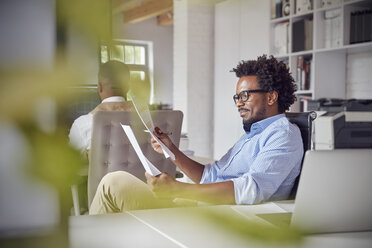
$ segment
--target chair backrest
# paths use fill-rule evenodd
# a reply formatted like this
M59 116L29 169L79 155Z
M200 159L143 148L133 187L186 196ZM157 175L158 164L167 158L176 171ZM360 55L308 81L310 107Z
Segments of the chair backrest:
M295 124L299 127L301 134L301 135L303 142L304 154L305 154L306 151L311 149L312 141L311 136L312 138L312 122L316 119L317 115L316 112L311 111L313 112L285 112L286 116L290 122ZM290 199L294 199L296 195L298 186L299 178L301 176L298 176L295 181L294 185L290 194ZM301 168L302 170L302 165L304 158L304 156L303 156L301 164Z
M90 207L92 201L99 183L105 174L110 172L122 170L130 173L145 182L145 171L138 157L120 124L121 123L131 126L141 148L145 156L162 172L166 172L174 177L176 173L176 168L171 161L167 159L162 155L155 152L151 146L151 135L143 131L146 129L135 112L119 111L99 111L94 114L93 123L91 145L91 150L89 156L88 187L88 203ZM179 146L183 114L181 111L162 110L164 111L151 111L151 115L155 126L159 126L162 130L173 133L169 137L176 146Z

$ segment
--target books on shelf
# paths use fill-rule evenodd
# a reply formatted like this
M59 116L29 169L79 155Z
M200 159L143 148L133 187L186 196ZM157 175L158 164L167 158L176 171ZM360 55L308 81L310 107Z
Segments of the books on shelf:
M275 8L276 18L278 18L282 17L282 0L276 0L275 4Z
M311 100L311 97L307 96L299 95L298 98L298 100L300 104L300 112L308 112L308 101Z
M341 8L337 8L339 9L334 9L325 11L324 14L324 44L324 48L328 48L341 46L342 44L342 35L341 37L342 29Z
M299 56L297 57L296 76L297 90L309 90L310 88L311 82L312 58L310 57Z
M287 54L288 53L289 39L288 40L289 34L289 23L288 21L286 22L279 23L274 26L274 43L273 50L274 54L279 55Z
M321 0L321 8L326 8L340 5L342 2L342 0Z
M305 50L312 50L313 46L313 20L307 19L305 19Z
M363 42L367 42L372 41L372 9L370 8L360 8L356 7L355 10L350 13L350 44L354 44Z
M293 28L292 26L293 31L292 36L292 52L297 52L307 50L311 50L313 46L313 22L312 18L304 18L306 19L301 19L293 23Z
M271 0L271 19L274 19L290 15L290 0Z
M296 9L296 14L301 14L306 13L312 10L313 8L313 0L296 0L295 3Z

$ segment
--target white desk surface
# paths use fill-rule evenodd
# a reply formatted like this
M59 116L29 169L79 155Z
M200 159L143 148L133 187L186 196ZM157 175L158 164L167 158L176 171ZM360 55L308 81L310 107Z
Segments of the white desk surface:
M143 210L129 211L125 213L93 216L76 216L70 217L70 238L71 248L100 247L110 248L113 247L273 247L273 244L269 245L253 240L249 240L229 231L222 227L215 224L199 214L206 210L212 210L219 211L244 218L248 218L254 221L263 222L254 214L265 213L269 213L292 212L294 203L290 201L281 201L283 202L267 203L258 205L244 206L230 205L165 209ZM302 247L306 248L319 247L372 247L372 231L370 232L338 233L332 234L319 234L306 236L301 244L282 246L278 247Z

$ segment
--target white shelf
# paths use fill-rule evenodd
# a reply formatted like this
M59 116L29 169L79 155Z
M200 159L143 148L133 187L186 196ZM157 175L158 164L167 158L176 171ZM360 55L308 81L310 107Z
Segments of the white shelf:
M367 52L372 51L372 42L363 42L365 43L360 43L348 45L344 46L343 48L347 50L347 53L354 53Z
M273 19L270 20L270 23L274 24L282 22L289 21L290 17L291 16L284 16L286 17L282 17Z
M314 50L304 50L306 51L295 52L290 54L290 56L301 56L312 55L313 51Z
M340 5L336 5L330 6L323 8L319 8L314 11L316 12L321 12L334 9L341 8L342 8L343 5L341 3Z
M342 5L347 6L348 6L356 4L360 4L360 3L364 4L362 3L370 4L370 0L362 0L346 1L344 0L344 4Z
M311 90L299 90L294 93L297 95L309 95L313 94L313 91Z
M347 65L347 55L354 53L372 52L372 41L363 43L353 44L349 44L350 15L351 11L360 7L367 7L372 8L372 0L358 0L350 1L344 0L339 4L325 7L321 7L321 0L313 0L313 10L299 14L295 14L295 4L296 0L290 0L291 10L291 15L272 20L270 21L271 29L271 39L274 39L274 30L275 24L285 21L289 22L288 48L289 50L287 54L276 55L278 59L288 59L290 71L296 80L297 60L298 56L311 57L312 59L310 90L301 90L294 92L298 96L309 97L315 99L323 97L346 98L346 84L345 73ZM292 36L297 34L293 34L293 23L301 19L310 18L313 20L313 46L312 50L292 52ZM340 31L341 39L334 43L335 47L325 47L325 27L326 23L324 18L325 12L333 9L340 9L340 14L341 24ZM300 111L300 103L298 100L291 108ZM271 40L270 49L273 49L274 40Z

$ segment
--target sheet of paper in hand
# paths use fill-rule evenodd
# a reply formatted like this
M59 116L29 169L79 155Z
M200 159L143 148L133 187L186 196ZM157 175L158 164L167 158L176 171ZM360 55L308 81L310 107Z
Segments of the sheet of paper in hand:
M145 157L134 135L133 131L130 126L121 124L122 127L134 149L140 160L146 172L152 175L152 176L156 176L162 173Z
M165 146L163 142L156 137L153 133L154 129L154 126L148 106L146 103L144 103L137 99L135 95L131 94L130 96L132 100L132 102L136 110L136 111L144 125L151 135L161 147L163 151L164 156L169 159L169 157L173 160L175 160L175 155Z

